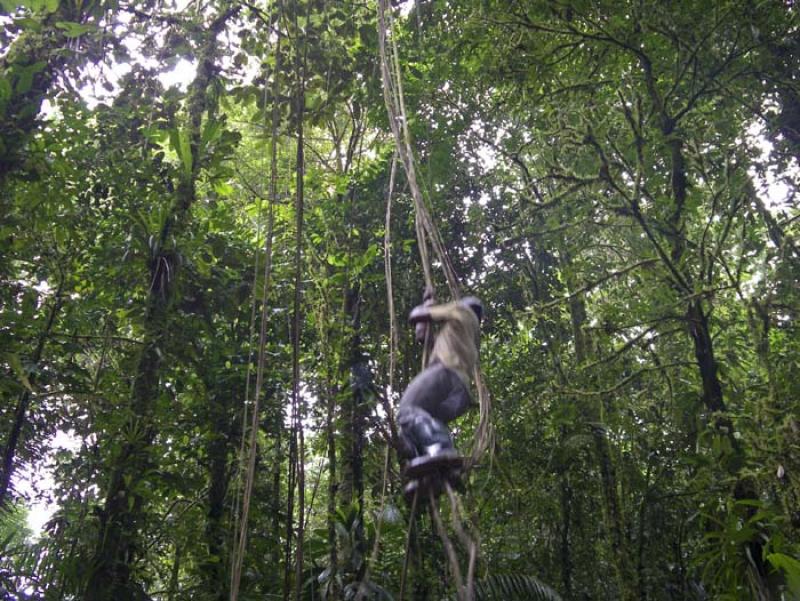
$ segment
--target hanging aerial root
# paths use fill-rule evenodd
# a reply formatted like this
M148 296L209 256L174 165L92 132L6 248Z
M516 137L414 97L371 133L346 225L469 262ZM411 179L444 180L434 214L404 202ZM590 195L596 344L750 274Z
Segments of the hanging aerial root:
M463 507L458 497L449 482L445 481L445 487L451 506L451 525L459 540L463 547L468 550L468 565L466 583L466 594L468 599L473 599L473 587L475 566L476 562L478 545L476 541L469 536L464 528L461 516L464 514Z
M414 204L416 233L426 287L433 287L432 271L428 248L430 244L443 270L451 296L455 299L460 298L460 284L438 228L425 201L417 178L415 160L404 99L399 61L394 34L390 35L392 28L388 0L378 0L378 26L379 48L384 98L397 152L403 166ZM480 411L478 424L474 437L473 448L465 469L470 470L493 445L493 433L490 421L491 399L479 366L476 366L473 376L477 387Z
M399 600L403 601L410 557L410 548L411 540L416 514L416 510L418 505L419 489L417 489L414 494L410 512L409 523L406 534L404 559L401 577Z
M473 589L472 582L464 580L454 545L445 528L438 508L438 503L435 496L431 493L429 496L429 506L431 517L437 532L443 544L449 563L456 589L456 593L458 601L473 601ZM472 562L470 552L470 563ZM469 548L471 552L471 544Z

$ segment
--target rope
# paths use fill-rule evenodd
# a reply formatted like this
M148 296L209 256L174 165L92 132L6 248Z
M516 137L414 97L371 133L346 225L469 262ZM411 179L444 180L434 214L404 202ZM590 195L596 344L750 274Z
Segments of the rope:
M460 500L453 490L449 482L445 481L445 487L451 506L451 524L456 534L463 546L467 549L469 554L468 563L468 569L466 583L466 596L470 601L474 595L473 587L475 566L477 555L478 544L469 536L465 530L460 516L464 513Z
M399 601L403 601L407 577L410 554L410 547L413 528L415 521L415 516L418 503L418 494L419 490L417 489L414 493L406 536L405 549L403 566L401 574L401 583L399 597Z
M241 502L241 512L238 511L238 494L236 507L235 526L239 528L238 535L234 535L235 546L232 555L230 601L237 601L246 546L248 517L255 476L255 467L258 443L257 439L260 402L260 394L262 389L265 365L267 326L267 305L272 273L272 249L274 225L274 206L277 196L277 134L279 119L278 103L274 102L271 118L272 133L271 144L269 199L268 204L268 220L265 244L264 280L261 298L262 303L257 370L250 429L249 450L245 478L245 487ZM276 72L273 95L273 99L277 97L281 64L281 37L279 28L276 43ZM245 395L249 397L249 385L250 375L248 362L248 370ZM241 451L244 456L245 431L243 427L243 434ZM258 253L256 253L255 268L257 274ZM245 402L244 424L247 416L247 406ZM278 1L279 19L282 4ZM251 312L255 313L255 302Z
M304 184L305 168L304 145L304 119L306 75L307 45L304 38L298 37L297 47L303 39L303 49L302 60L299 46L295 50L295 73L298 80L297 89L297 140L295 172L296 177L295 228L295 239L294 260L295 266L292 339L292 402L294 438L293 445L295 452L298 511L298 526L296 531L294 599L300 601L302 589L305 501L305 451L300 392L300 349L302 318L302 288L303 256L302 251L304 216ZM299 11L296 5L293 10L293 16L295 31L299 31ZM289 511L289 524L293 518Z
M460 284L447 254L440 235L425 202L418 183L410 134L408 127L397 51L393 35L391 39L391 58L387 54L387 31L386 14L387 0L379 0L378 14L379 28L379 42L384 98L389 116L389 121L395 140L398 153L404 167L415 207L417 235L426 286L433 287L432 269L427 251L426 238L430 241L437 258L442 265L451 295L455 298L460 298Z
M467 588L462 577L460 566L458 561L453 543L448 535L441 518L436 500L432 492L429 496L429 506L431 517L437 532L443 543L453 577L455 581L457 597L458 601L473 601L465 595Z
M429 242L443 270L451 296L455 299L460 298L460 284L441 237L418 183L415 162L404 99L401 73L395 36L392 31L391 14L388 10L388 0L378 0L378 26L379 48L384 98L397 151L404 168L414 204L416 233L426 287L433 289L432 271L428 249ZM472 452L466 463L466 470L471 469L492 445L493 433L490 421L491 399L479 366L475 366L473 375L478 393L479 409L479 419L474 438Z
M398 339L393 290L393 279L391 255L392 246L391 237L391 230L392 200L394 188L397 162L397 151L393 155L390 173L389 187L387 194L387 201L385 222L384 251L385 273L388 311L389 315L389 372L388 381L390 394L395 392L394 380L396 356L398 344ZM393 430L394 419L390 397L386 407L390 423Z
M442 268L452 298L460 299L460 283L447 253L440 233L432 217L417 180L416 167L403 92L401 72L395 36L392 30L391 14L388 10L388 0L378 0L378 35L384 98L388 114L390 127L395 141L396 151L392 166L392 178L396 157L401 159L411 193L415 210L415 228L427 295L434 290L429 244ZM451 525L459 541L468 552L466 580L462 575L455 549L441 518L435 496L431 493L429 497L430 514L439 536L443 543L454 579L458 601L472 601L474 597L474 576L478 544L467 534L461 519L462 507L449 482L444 482L451 506ZM478 393L479 407L479 420L474 437L472 453L465 466L465 470L470 470L492 445L493 435L490 419L491 401L480 367L476 365L473 375ZM415 491L407 536L406 547L401 583L400 601L404 595L410 548L410 543L418 497ZM431 334L428 327L423 355L423 368L426 364Z
M437 532L444 545L446 553L455 582L458 601L474 601L474 576L478 545L467 533L463 526L461 516L463 509L449 482L445 481L444 484L451 506L450 517L451 525L459 542L468 552L466 580L462 577L462 573L453 542L448 535L441 517L436 499L431 492L429 500L431 516Z

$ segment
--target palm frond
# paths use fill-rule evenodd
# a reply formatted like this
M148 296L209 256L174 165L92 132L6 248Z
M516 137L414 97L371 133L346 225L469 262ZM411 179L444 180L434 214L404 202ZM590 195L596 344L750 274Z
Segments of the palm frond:
M552 588L534 577L520 574L511 574L509 575L497 575L484 579L476 581L474 585L476 601L562 601L560 595Z

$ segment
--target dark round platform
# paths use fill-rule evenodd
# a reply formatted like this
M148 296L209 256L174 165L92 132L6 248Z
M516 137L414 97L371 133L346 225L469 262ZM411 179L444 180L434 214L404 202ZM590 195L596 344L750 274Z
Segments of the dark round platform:
M455 488L459 485L461 473L465 463L465 459L454 452L450 453L441 453L436 455L416 457L406 464L403 474L407 482L404 488L404 496L411 503L415 494L424 498L431 495L437 497L445 491L445 481Z

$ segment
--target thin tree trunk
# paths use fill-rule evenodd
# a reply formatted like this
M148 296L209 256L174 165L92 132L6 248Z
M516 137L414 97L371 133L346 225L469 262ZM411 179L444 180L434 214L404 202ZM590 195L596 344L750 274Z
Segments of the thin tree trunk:
M297 455L297 442L296 425L294 421L294 408L292 408L292 424L291 431L289 435L289 446L288 467L286 513L287 518L285 539L284 544L284 572L283 601L288 601L291 591L293 569L292 560L292 540L294 537L294 508L296 477Z
M278 99L280 90L281 55L281 45L282 37L280 27L283 4L279 2L277 16L278 30L275 48L276 58L272 97L269 200L267 232L265 238L265 258L263 276L263 287L261 293L261 305L256 379L253 396L253 411L247 445L248 455L241 509L241 520L238 535L234 537L236 545L234 550L231 571L231 580L230 601L237 601L239 592L244 559L247 547L247 532L251 499L256 475L256 464L258 456L258 434L261 416L261 400L265 373L269 298L271 290L271 283L273 259L274 213L277 200L277 146L280 115ZM278 470L278 484L273 491L275 500L274 517L275 525L274 529L276 545L278 540L277 509L279 501L279 482L280 474ZM276 445L280 447L280 416L276 414ZM242 438L242 450L244 450L247 433L243 427ZM280 456L274 460L279 464ZM276 565L279 552L276 552Z
M699 300L694 300L689 303L686 315L690 335L692 339L695 357L701 378L704 404L710 412L724 412L726 408L723 396L722 387L718 375L718 365L714 355L714 349L707 316Z
M279 406L275 412L274 428L272 432L272 438L274 442L274 450L271 487L272 489L272 520L271 524L272 542L274 546L274 559L275 581L278 582L280 578L281 568L280 564L281 548L280 540L281 536L281 521L280 517L281 501L281 486L283 455L283 428L282 424L283 414Z
M373 392L372 378L362 350L361 327L361 284L359 280L345 286L343 302L344 326L344 349L340 371L343 380L347 379L347 393L344 398L341 412L342 464L339 502L346 513L355 506L358 513L355 536L357 556L365 557L367 552L363 529L364 487L363 455L366 442L365 432L368 415L367 400ZM352 127L341 172L343 176L348 175L354 164L354 158L363 138L362 124L353 116ZM347 198L349 213L347 220L351 228L356 228L357 218L355 203L355 187L351 186ZM354 577L361 581L367 563L363 561ZM352 257L353 245L348 244L348 252Z
M327 534L329 549L329 559L330 579L328 587L328 600L337 601L339 597L339 590L337 579L339 569L338 562L338 554L335 521L338 485L337 478L337 466L335 428L335 411L337 395L334 386L328 385L326 389L328 397L326 421L326 439L328 463L328 479L329 477L327 512Z
M207 495L207 507L205 535L208 559L202 567L201 575L206 584L205 590L210 597L216 601L225 601L228 594L223 558L225 545L225 528L223 521L225 502L228 486L228 453L231 437L230 426L230 408L225 399L238 397L238 395L229 395L227 391L221 394L212 390L209 400L209 424L211 428L210 438L207 444L209 487Z
M170 580L167 595L168 601L174 601L178 592L179 584L179 578L181 558L181 550L180 546L176 544L172 567L171 569Z
M298 516L296 537L294 597L296 601L300 601L302 589L303 551L305 511L304 445L302 400L300 396L300 347L302 316L301 311L302 289L302 279L304 203L304 119L305 97L305 54L301 56L299 44L295 47L295 74L297 78L296 109L297 128L296 133L296 191L295 214L296 219L295 230L295 268L293 326L292 330L293 346L293 378L292 401L294 416L294 432L296 451L296 464L298 507ZM298 18L298 7L295 5L294 14L295 33L299 35Z
M740 501L759 498L759 494L751 478L740 473L744 451L735 435L733 422L727 411L715 356L713 340L707 313L700 298L694 297L689 300L686 312L686 320L702 385L702 400L707 411L715 415L713 423L718 435L725 438L730 444L731 452L724 457L724 468L736 478L733 493L734 499ZM677 138L671 142L671 179L674 210L670 222L671 230L670 237L673 271L678 271L686 246L683 210L687 196L688 182L681 140ZM771 593L767 585L767 569L763 561L763 545L759 538L754 537L743 544L752 560L747 563L747 570L760 601L770 601ZM684 270L682 274L686 288L680 291L680 282L674 282L679 292L692 293L692 276ZM675 123L672 119L664 119L662 134L671 136ZM745 506L748 517L755 515L756 507Z
M347 375L349 381L348 392L343 408L343 422L342 427L343 453L340 502L345 511L357 506L359 519L357 529L355 533L357 550L362 557L366 550L362 525L363 521L364 489L363 454L366 442L365 433L367 398L371 386L369 368L364 358L361 346L360 287L356 285L345 290L344 313L348 322L346 328L347 344L345 356L346 363L342 372Z
M572 561L570 547L570 531L572 507L572 491L569 482L568 476L566 473L561 476L560 484L561 494L561 508L562 518L560 548L560 559L561 579L564 595L566 599L572 599Z
M281 105L279 101L282 89L282 32L283 4L282 0L277 0L277 25L274 78L272 94L270 168L270 181L269 194L270 204L269 211L268 234L269 247L267 251L268 256L272 256L272 239L274 228L274 208L278 200L278 157L279 129L281 117ZM272 438L274 446L272 480L272 501L273 505L272 528L275 556L276 582L280 573L279 559L280 555L280 513L282 450L283 416L280 405L276 404L272 422L273 424Z

